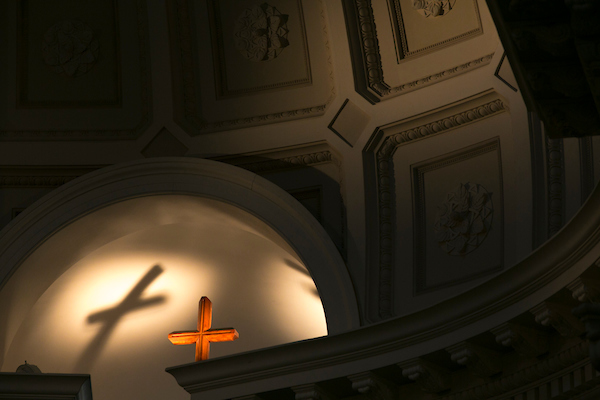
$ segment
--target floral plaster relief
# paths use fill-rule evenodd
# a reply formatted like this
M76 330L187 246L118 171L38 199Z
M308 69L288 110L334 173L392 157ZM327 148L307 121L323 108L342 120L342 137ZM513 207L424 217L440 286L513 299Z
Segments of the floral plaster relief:
M289 31L287 27L288 15L282 13L274 7L266 3L259 5L255 5L243 11L236 22L234 34L236 47L241 54L250 61L256 62L273 60L289 45L288 36Z
M481 245L491 228L493 216L493 206L490 193L481 185L470 183L462 183L446 195L446 200L438 206L438 213L434 227L439 246L451 256L463 256L471 252Z
M72 20L64 20L52 26L44 35L42 47L43 58L46 64L52 68L52 70L59 74L64 74L70 77L76 77L84 74L90 70L97 61L99 50L99 44L91 28L86 24L80 21Z
M453 9L456 2L456 0L413 0L413 8L418 12L425 17L440 17L445 15Z

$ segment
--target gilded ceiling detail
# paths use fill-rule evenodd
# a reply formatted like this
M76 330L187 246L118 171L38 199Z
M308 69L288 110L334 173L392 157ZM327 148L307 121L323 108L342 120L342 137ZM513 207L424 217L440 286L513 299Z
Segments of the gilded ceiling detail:
M438 206L438 213L434 228L439 246L451 256L463 256L475 250L485 239L492 226L493 214L493 206L490 193L481 185L470 183L461 183L447 194L445 201Z
M44 62L54 71L59 74L64 74L70 77L76 77L84 74L90 70L96 62L99 52L99 44L91 28L83 22L74 20L64 20L54 25L46 31L43 40L42 50Z
M249 60L257 62L273 60L289 45L288 36L289 31L287 27L288 15L282 13L275 7L265 3L259 5L255 5L243 11L236 22L234 34L236 47L241 54Z

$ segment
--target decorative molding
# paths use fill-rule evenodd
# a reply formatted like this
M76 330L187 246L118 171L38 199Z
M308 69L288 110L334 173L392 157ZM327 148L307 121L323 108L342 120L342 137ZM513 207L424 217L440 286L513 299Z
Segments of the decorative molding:
M497 352L469 342L460 342L445 349L450 355L452 361L462 366L466 366L473 375L483 378L487 378L498 373L502 370L501 354Z
M516 393L508 393L514 391L543 390L547 390L547 384L556 382L561 391L567 392L573 388L568 385L562 386L561 382L565 372L568 378L575 372L585 369L584 373L577 379L589 382L597 379L594 371L590 370L591 366L587 357L587 343L579 340L579 343L567 349L524 368L512 373L505 373L497 378L485 383L451 395L440 397L439 400L468 400L491 399L497 400L502 399L514 399L519 397L513 397ZM575 380L569 379L566 382L574 382ZM551 398L548 391L548 397L539 398Z
M561 336L566 337L578 337L585 331L584 326L579 321L571 312L571 308L565 305L548 301L544 301L531 309L531 313L535 316L535 321L544 326L552 326L558 331Z
M291 120L322 115L335 97L336 93L326 14L323 0L318 0L321 10L321 18L323 41L327 55L328 82L330 86L330 95L324 103L315 106L242 118L210 122L201 116L199 95L196 91L195 57L196 55L193 34L190 29L191 24L189 8L189 0L177 0L172 3L176 20L174 24L176 30L180 52L179 57L175 57L181 64L181 85L183 93L183 117L196 132L188 132L193 136L204 133L243 128L281 122Z
M382 157L390 157L397 147L413 140L419 139L436 134L477 121L508 110L508 106L500 99L495 100L448 117L395 134L387 138L378 153Z
M333 155L331 151L327 150L313 153L260 161L245 163L238 163L233 160L229 160L226 158L216 158L216 160L230 163L255 173L261 174L290 169L295 168L309 167L325 163L333 163L339 167L341 165L341 161Z
M377 149L375 157L377 180L377 192L379 231L379 307L379 317L385 319L393 316L393 295L394 287L393 282L394 258L393 253L395 214L395 201L394 197L395 189L393 156L398 147L412 142L412 141L444 133L448 131L498 114L507 110L507 105L500 99L496 99L438 120L392 134L384 138L381 144ZM380 132L384 128L378 128Z
M562 139L552 139L546 136L546 156L548 189L548 239L555 234L562 228L565 222L565 180L564 151Z
M352 388L367 399L372 400L393 400L398 398L398 386L370 371L365 372L348 376L348 378L352 383Z
M590 278L579 277L565 287L570 290L574 299L580 302L600 303L600 281Z
M139 58L140 68L139 72L140 84L141 114L140 119L136 126L131 129L121 129L113 130L109 129L93 130L84 129L76 130L0 130L0 141L46 141L69 140L129 140L138 138L146 129L150 124L152 116L152 100L148 28L146 0L135 0L136 13L137 33L139 44Z
M483 34L483 30L477 1L473 1L473 5L477 19L477 28L471 30L458 35L419 49L413 50L409 50L404 23L402 11L399 0L388 0L390 10L393 20L396 52L399 58L398 62L426 54L457 43L458 42ZM432 16L437 19L447 14L454 6L456 0L413 0L413 9L426 18ZM435 14L436 7L441 13Z
M0 399L65 399L92 400L91 375L77 374L32 373L10 373L2 372L0 375Z
M398 364L398 365L402 370L402 375L418 384L424 392L431 393L437 393L446 390L450 388L450 372L441 367L425 360L417 358Z
M295 394L295 400L336 400L337 398L333 396L326 391L317 384L307 384L303 385L297 386L291 388Z
M589 355L592 364L596 370L600 371L600 305L592 303L582 303L573 309L573 313L585 326L585 337L589 344Z
M494 54L489 54L434 74L427 76L393 87L385 82L375 22L371 4L371 0L343 0L345 8L353 58L356 70L361 69L361 73L355 72L357 80L356 85L357 91L370 102L374 103L413 91L467 72L490 63Z
M491 333L495 335L497 343L508 347L512 347L521 357L528 358L533 358L541 355L547 352L549 347L549 337L546 333L538 330L509 322L504 323L497 327L492 329Z

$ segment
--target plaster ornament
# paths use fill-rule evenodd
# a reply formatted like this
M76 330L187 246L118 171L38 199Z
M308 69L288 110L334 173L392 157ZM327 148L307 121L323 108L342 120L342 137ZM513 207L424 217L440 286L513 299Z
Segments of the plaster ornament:
M173 332L168 335L169 340L175 345L196 344L195 361L199 361L208 359L210 350L210 342L217 342L232 341L239 338L238 332L233 328L215 329L211 329L212 321L212 302L204 295L199 303L197 326L197 331L181 331Z
M445 15L453 9L456 2L456 0L413 0L413 8L418 12L425 17L440 17Z
M72 20L64 20L50 27L44 35L42 46L42 53L44 61L54 71L59 74L64 74L70 77L76 77L84 74L90 70L97 61L99 50L99 44L91 28L86 24L80 21Z
M256 62L272 60L279 56L283 49L289 46L287 25L288 15L282 13L274 7L264 2L262 5L255 5L243 11L236 22L234 30L235 46L242 55L249 60Z
M461 183L455 189L448 193L444 202L438 206L438 214L434 226L439 246L451 256L463 256L471 252L481 245L491 228L493 217L493 206L490 193L481 185L470 183Z

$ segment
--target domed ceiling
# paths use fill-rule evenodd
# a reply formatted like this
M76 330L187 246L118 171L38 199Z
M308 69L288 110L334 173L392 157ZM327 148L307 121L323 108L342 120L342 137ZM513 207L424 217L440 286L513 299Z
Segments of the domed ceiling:
M296 198L326 230L347 265L359 304L362 325L424 309L462 292L514 265L555 233L577 212L600 177L599 141L595 138L548 140L539 121L527 113L485 1L375 0L168 1L64 0L13 0L0 3L0 196L0 226L4 226L35 201L67 181L101 167L149 157L178 156L206 158L232 164L266 177Z

